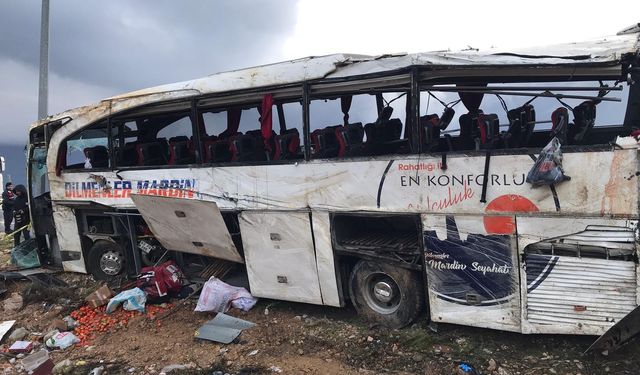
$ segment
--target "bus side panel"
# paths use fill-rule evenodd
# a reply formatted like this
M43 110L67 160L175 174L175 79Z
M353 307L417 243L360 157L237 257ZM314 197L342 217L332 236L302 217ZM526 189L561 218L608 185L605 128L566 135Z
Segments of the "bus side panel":
M313 235L316 252L316 257L317 269L323 304L331 306L339 307L343 305L340 295L334 255L332 246L331 233L330 217L328 212L320 212L314 211L312 215L313 231Z
M518 217L518 239L522 262L521 271L522 333L580 334L601 335L637 306L638 288L635 235L636 221L594 218L581 219L530 217Z
M445 322L480 327L514 331L520 331L520 305L514 216L465 216L423 215L425 254L425 261L431 318L434 322Z
M53 205L53 216L56 229L57 239L60 249L63 269L67 271L85 273L87 272L83 255L78 226L76 216L74 210L66 206L54 204Z
M251 292L254 296L298 302L317 304L323 304L320 288L309 212L300 211L296 212L256 212L244 211L239 216L246 266Z

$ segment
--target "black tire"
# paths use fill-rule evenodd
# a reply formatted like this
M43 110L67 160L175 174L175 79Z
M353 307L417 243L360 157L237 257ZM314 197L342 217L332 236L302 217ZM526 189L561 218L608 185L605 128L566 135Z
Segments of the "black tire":
M123 249L118 244L108 241L99 240L95 242L89 251L88 261L89 271L97 280L109 280L123 273L125 269L125 258Z
M391 328L401 328L413 322L424 307L424 290L420 273L395 266L371 261L360 260L355 266L350 274L349 285L350 298L359 315L369 320L375 321Z

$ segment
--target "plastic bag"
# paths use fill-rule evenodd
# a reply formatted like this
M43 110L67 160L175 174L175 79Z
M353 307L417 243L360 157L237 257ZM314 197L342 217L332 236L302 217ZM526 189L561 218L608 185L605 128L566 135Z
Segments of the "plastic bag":
M535 187L539 186L557 184L566 180L570 180L570 177L565 175L562 166L562 154L560 142L558 138L554 137L542 150L534 165L529 172L527 176L526 181Z
M71 332L60 332L50 337L46 342L46 346L50 348L56 348L65 349L81 341Z
M257 299L250 294L245 288L231 286L212 276L204 285L196 307L194 311L211 311L224 313L232 306L243 311L248 311L256 304Z
M122 303L123 308L126 310L133 311L133 310L143 312L145 311L146 296L145 292L140 289L136 287L132 289L121 292L112 298L111 299L108 304L106 310L107 313L112 313Z

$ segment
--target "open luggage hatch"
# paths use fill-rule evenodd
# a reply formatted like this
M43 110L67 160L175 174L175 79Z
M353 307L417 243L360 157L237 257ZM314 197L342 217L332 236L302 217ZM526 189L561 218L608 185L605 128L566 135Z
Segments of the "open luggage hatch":
M155 236L166 249L202 255L241 263L245 263L234 243L216 203L208 201L145 195L132 194L131 197L135 205Z

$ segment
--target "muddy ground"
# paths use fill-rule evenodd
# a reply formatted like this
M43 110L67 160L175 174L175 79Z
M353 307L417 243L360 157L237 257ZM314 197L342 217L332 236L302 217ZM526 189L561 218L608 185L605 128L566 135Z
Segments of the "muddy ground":
M187 302L159 324L144 317L134 318L126 327L100 335L87 347L77 346L64 350L51 351L50 356L56 364L68 358L74 364L66 373L83 375L102 365L105 374L158 374L164 366L180 364L187 368L171 372L175 374L375 374L382 373L446 375L455 374L461 361L471 363L483 374L515 375L520 374L640 374L640 343L634 342L606 357L582 354L595 337L548 335L527 335L443 324L437 325L437 332L432 331L425 317L406 329L392 330L360 320L354 310L348 306L342 309L262 299L252 310L246 313L232 309L229 314L256 323L256 327L246 330L235 343L226 345L194 339L194 332L215 314L193 312L196 299ZM24 306L14 311L0 310L2 320L17 319L16 327L24 327L31 333L45 333L54 319L63 317L80 306L83 297L100 285L87 275L59 274L72 288L39 290L27 281L7 282L8 292L0 298L4 300L14 292L22 293ZM18 373L17 362L0 354L0 373ZM0 250L0 266L6 266L7 252ZM1 347L9 345L6 337Z

